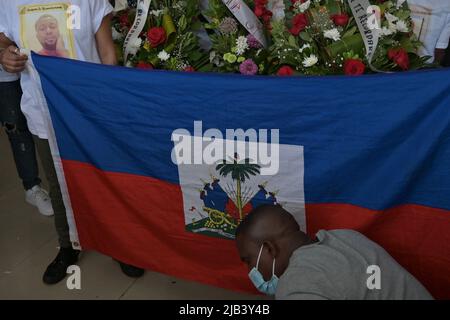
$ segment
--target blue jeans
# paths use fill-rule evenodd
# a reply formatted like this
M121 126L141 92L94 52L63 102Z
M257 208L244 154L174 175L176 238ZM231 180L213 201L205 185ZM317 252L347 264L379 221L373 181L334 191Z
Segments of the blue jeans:
M4 127L8 136L11 146L18 174L26 191L41 183L39 178L35 147L32 135L28 129L26 120L20 108L20 103L22 92L20 85L20 81L12 82L0 82L0 125Z

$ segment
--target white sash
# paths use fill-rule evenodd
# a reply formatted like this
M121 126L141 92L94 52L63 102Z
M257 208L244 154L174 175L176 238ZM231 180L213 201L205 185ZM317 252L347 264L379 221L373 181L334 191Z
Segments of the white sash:
M368 21L368 17L367 10L371 5L368 0L348 0L348 3L351 9L359 30L364 42L366 50L366 57L368 61L370 68L374 71L381 72L373 67L371 63L378 44L379 39L380 35L380 28L369 28L367 21Z
M130 55L134 56L136 54L136 50L133 46L143 29L146 22L149 11L151 0L138 0L137 4L136 15L134 23L126 37L124 43L123 47L124 51L124 65L128 60L128 56Z

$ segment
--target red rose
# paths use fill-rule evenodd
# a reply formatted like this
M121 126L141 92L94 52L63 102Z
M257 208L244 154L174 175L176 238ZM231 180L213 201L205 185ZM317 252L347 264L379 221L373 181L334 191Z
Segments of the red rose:
M261 17L264 13L265 8L262 6L256 6L254 10L254 14L258 17Z
M122 26L129 27L130 25L129 20L128 13L126 13L122 14L119 18L119 21L121 25Z
M188 66L184 68L184 71L187 72L195 72L195 70L192 66Z
M277 75L280 76L292 76L294 72L294 70L289 66L283 66L278 70Z
M347 14L343 13L341 14L335 14L331 17L333 21L336 26L345 26L347 25L349 20L349 16Z
M389 49L388 52L388 57L389 59L394 61L400 68L404 70L408 70L409 68L409 56L406 50L402 48L398 48L396 49Z
M309 23L307 15L305 13L301 13L296 15L295 15L292 21L292 26L289 30L290 33L296 36L307 27Z
M153 69L153 65L149 63L143 61L139 61L137 65L136 66L137 68L142 69L147 69L151 70Z
M262 18L265 24L266 24L270 23L271 17L272 19L273 13L269 10L265 10L264 15L263 13Z
M261 6L263 7L267 5L268 1L269 0L255 0L255 6L259 7Z
M399 50L400 49L389 49L388 52L388 58L391 60L393 60L397 54Z
M166 33L163 27L154 27L150 29L147 34L147 37L152 47L154 48L161 44L163 44L166 40Z
M394 61L398 66L404 70L408 70L410 65L408 53L403 49L401 49L395 58Z
M364 73L365 69L365 65L361 60L357 59L347 59L344 64L344 73L347 75L360 75Z

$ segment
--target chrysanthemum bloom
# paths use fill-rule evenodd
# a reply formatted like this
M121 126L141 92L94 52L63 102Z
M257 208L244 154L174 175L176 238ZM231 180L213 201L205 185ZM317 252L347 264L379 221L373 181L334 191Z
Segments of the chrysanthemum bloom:
M247 37L247 42L249 47L251 48L258 49L262 47L261 43L251 34L250 33Z
M241 73L241 74L248 75L254 75L257 73L258 69L257 65L254 63L252 59L247 59L240 64L239 69Z
M238 26L236 20L230 17L227 17L223 19L218 28L221 33L225 35L229 35L237 32L238 30Z

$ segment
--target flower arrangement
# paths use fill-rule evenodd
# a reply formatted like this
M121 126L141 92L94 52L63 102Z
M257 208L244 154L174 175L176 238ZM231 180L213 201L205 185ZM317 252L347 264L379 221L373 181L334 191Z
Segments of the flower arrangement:
M199 40L196 32L202 27L201 23L198 19L199 5L199 0L153 0L150 5L149 13L143 30L134 42L129 44L131 48L132 57L125 63L129 66L147 69L159 69L179 71L209 71L209 54L200 47ZM131 7L116 14L113 20L113 37L117 45L121 64L125 64L122 52L125 38L129 31L135 18L137 9Z
M202 11L198 0L153 0L144 30L132 46L134 55L127 63L128 66L171 70L224 72L248 75L272 75L287 76L299 74L308 75L327 75L336 74L357 75L376 72L394 72L418 69L428 66L426 62L429 57L419 57L416 53L421 44L416 38L412 31L411 13L405 0L370 0L370 4L378 6L373 16L377 24L378 44L369 61L366 55L366 48L348 0L209 0L207 9ZM123 47L123 40L131 28L137 9L131 8L117 14L114 20L113 35L119 49ZM260 28L257 37L239 22L239 18L229 9L230 5L248 6ZM202 49L199 44L198 31L204 28L207 32L211 48Z
M209 0L209 8L203 13L208 22L204 24L206 30L209 32L212 45L210 53L210 61L213 66L213 71L239 73L246 75L267 74L266 66L267 58L267 51L263 48L263 44L252 34L247 31L238 21L233 15L224 3L220 0ZM266 18L262 18L269 23L270 17L266 12Z
M378 6L380 12L375 12L374 17L378 16L379 40L377 48L370 64L366 57L364 43L348 2L344 0L291 0L291 4L283 19L272 22L272 45L270 49L270 60L272 64L284 73L288 66L295 73L314 75L340 74L355 75L377 71L389 72L423 68L428 57L419 57L416 53L421 44L412 33L412 22L409 9L405 0L380 1L370 1Z

